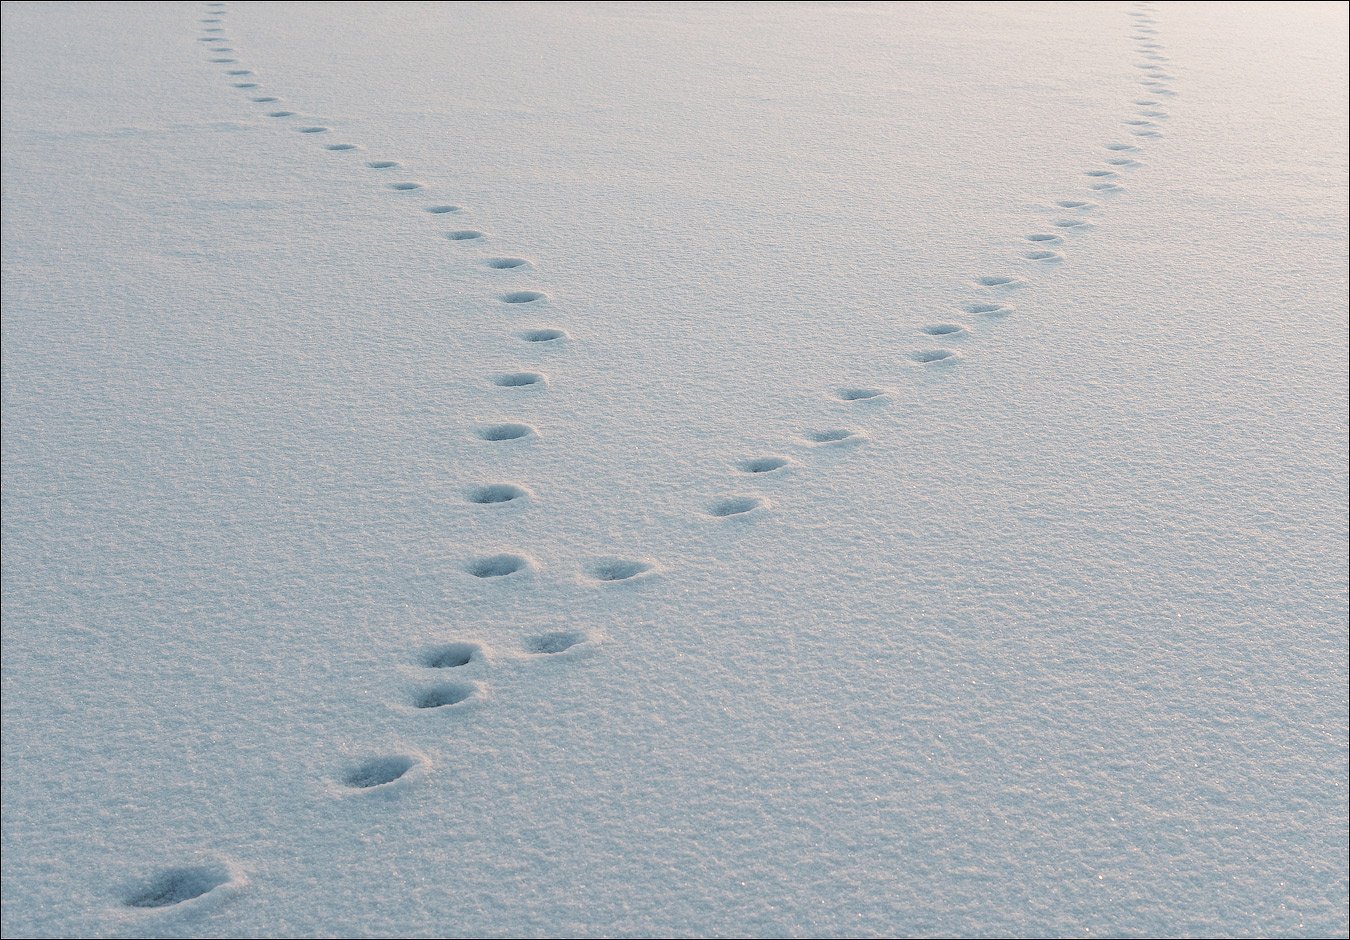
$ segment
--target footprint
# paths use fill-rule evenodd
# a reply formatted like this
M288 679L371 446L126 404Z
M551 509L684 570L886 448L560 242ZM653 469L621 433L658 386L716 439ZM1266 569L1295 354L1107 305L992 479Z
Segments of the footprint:
M350 151L358 149L356 145L348 143L339 143L326 145L324 149L329 151L340 152Z
M543 388L547 386L547 378L543 374L534 372L516 372L514 373L505 373L492 377L492 383L497 386L508 388L526 388L530 387Z
M477 436L482 440L494 442L516 440L537 434L536 430L528 425L521 423L508 422L480 427L476 432Z
M455 241L460 241L475 240L484 237L482 232L473 230L461 230L446 233L445 237L450 240Z
M835 397L839 400L845 402L872 402L877 401L885 397L885 391L875 388L842 388L835 391Z
M974 302L965 304L962 309L969 314L997 318L1007 317L1016 309L1011 305L988 302Z
M485 259L484 264L489 268L502 270L518 268L530 264L526 259L510 257L512 258L499 258Z
M1084 210L1096 207L1093 203L1087 201L1075 200L1058 200L1053 204L1062 208L1078 210L1082 209Z
M556 328L537 328L523 331L517 335L523 340L532 343L548 343L561 342L570 339L570 335L564 330Z
M238 69L234 70L227 70L224 74L231 76L246 76L254 74L250 70L244 69Z
M931 350L918 350L908 353L910 359L915 362L924 365L948 364L953 363L960 357L956 351L941 349L933 349Z
M294 116L296 112L290 111L283 110L270 112L266 115L273 118L281 118Z
M526 501L530 495L529 491L523 487L513 483L497 483L474 487L468 491L468 500L473 503L485 505L497 505L515 502Z
M1021 286L1022 282L1016 278L1007 276L983 276L976 278L975 283L983 287L1000 288L1011 288Z
M387 169L399 166L398 162L385 160L367 161L367 167L374 169Z
M526 639L523 644L524 651L533 655L555 655L571 650L580 645L593 643L592 637L584 631L557 631L539 635Z
M410 772L425 765L425 761L406 755L392 755L368 760L352 767L339 778L345 786L354 790L368 791L387 787L406 777Z
M509 304L517 304L530 303L546 299L547 295L543 292L531 290L523 290L521 291L513 291L500 295L500 300Z
M258 103L262 103L275 102L279 100L276 96L258 96L250 99L252 101Z
M1038 243L1045 243L1054 244L1063 242L1062 237L1054 234L1036 233L1025 236L1027 240Z
M655 571L655 566L647 561L606 558L592 562L586 566L587 573L594 581L602 583L611 583L624 582L645 577Z
M426 687L415 692L412 699L412 706L418 709L442 709L462 705L479 694L482 688L476 683L464 682L449 682Z
M260 84L253 82L238 82L236 83L231 83L232 87L242 89L258 88Z
M1109 193L1122 191L1126 188L1120 184L1112 182L1101 182L1092 184L1089 188L1100 193Z
M932 324L920 328L918 332L932 336L953 336L966 333L966 329L963 325L951 323L944 323L940 324Z
M406 181L404 182L397 182L388 184L389 189L401 192L411 192L422 188L422 184L416 182Z
M720 499L714 502L708 509L708 513L715 517L727 517L741 515L768 506L767 501L757 497L749 496L734 496Z
M1144 165L1138 161L1127 157L1115 158L1106 160L1106 163L1114 166L1127 167L1138 167Z
M420 659L420 665L426 668L438 669L457 668L468 665L472 662L483 658L483 648L474 642L454 642L440 645L425 652Z
M298 133L309 134L324 133L328 131L328 127L318 126L303 126L296 129Z
M433 206L425 207L424 211L434 214L440 214L455 213L461 211L460 206L450 205L437 205Z
M1112 143L1105 146L1105 149L1116 152L1131 152L1140 150L1137 146L1126 143Z
M1065 229L1073 230L1090 228L1091 224L1087 220L1073 218L1075 219L1062 219L1053 221L1052 225Z
M822 446L832 446L859 443L865 439L863 433L856 430L843 428L810 431L805 434L806 440L813 445Z
M208 60L212 63L223 64L235 63L239 60L231 58L215 58Z
M1055 251L1041 250L1023 252L1023 257L1031 261L1044 262L1056 262L1063 261L1063 255Z
M481 579L493 579L528 573L533 566L529 558L521 554L509 553L501 553L472 559L464 568L468 574Z
M230 882L233 876L228 867L221 863L169 868L132 891L124 899L125 906L137 908L160 908L174 906L200 897Z
M765 456L743 460L737 466L743 473L758 474L770 473L787 467L792 461L788 458L780 456Z
M1126 119L1123 123L1130 126L1141 127L1156 127L1155 122L1144 118L1139 118L1135 119Z
M1084 171L1086 176L1097 178L1109 178L1116 177L1120 174L1110 170L1095 169L1093 170Z

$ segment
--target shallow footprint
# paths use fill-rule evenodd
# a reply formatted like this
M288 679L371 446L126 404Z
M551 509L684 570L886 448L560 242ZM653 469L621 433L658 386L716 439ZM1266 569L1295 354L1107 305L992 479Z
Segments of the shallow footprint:
M478 428L475 433L481 440L496 442L516 440L536 435L536 430L527 424L512 422L488 425Z
M1022 282L1016 278L1008 276L983 276L975 279L975 283L983 287L998 288L1011 288L1021 286Z
M931 324L920 328L919 332L926 335L933 336L955 336L963 334L967 332L966 327L960 324L952 323L942 323L938 324Z
M425 762L408 755L392 755L367 760L354 766L342 775L341 782L350 789L362 791L376 790L387 787L403 778Z
M587 565L586 570L591 579L600 583L614 583L631 581L642 578L654 572L655 567L652 563L644 561L608 558L595 561Z
M389 189L400 192L411 192L422 188L422 184L417 182L405 181L387 184Z
M531 560L523 554L511 553L499 553L473 559L466 564L465 571L474 577L482 579L493 579L526 574L534 567Z
M972 302L964 305L962 309L969 314L995 318L1007 317L1016 309L1010 305L991 302Z
M1037 243L1057 244L1063 241L1062 237L1054 234L1038 233L1026 235L1026 240Z
M329 151L340 152L351 151L357 149L357 145L346 143L339 143L326 145L324 149Z
M918 350L910 352L908 356L911 360L922 365L943 365L956 362L959 358L959 353L952 350L940 349L933 349L929 350Z
M1091 227L1091 223L1083 219L1060 219L1052 222L1052 225L1063 229L1074 230L1085 230Z
M773 455L746 459L737 464L738 469L747 474L759 474L770 473L784 468L791 464L791 460L786 457Z
M273 118L282 118L294 116L296 112L283 110L270 112L266 115Z
M453 642L440 645L427 651L420 657L419 664L425 668L438 669L460 668L483 658L483 650L479 644L470 642Z
M327 127L319 126L303 126L296 129L298 133L309 134L325 133L329 130Z
M1064 260L1063 255L1055 251L1041 250L1023 252L1023 257L1028 260L1040 262L1058 262Z
M853 387L837 389L834 396L840 401L852 403L863 402L876 402L885 398L885 391L877 388Z
M492 258L483 260L484 265L490 268L500 270L508 270L528 266L529 262L523 258Z
M809 443L818 446L835 446L858 443L865 439L865 435L861 432L854 429L840 428L809 431L804 436Z
M445 237L450 240L455 241L462 241L475 240L484 237L482 232L474 230L460 230L446 233Z
M374 169L388 169L398 167L398 163L394 161L383 160L367 161L367 167Z
M742 515L768 506L767 501L758 497L750 496L733 496L720 499L711 504L708 509L708 513L712 516L722 518Z
M1078 200L1058 200L1053 204L1061 208L1079 210L1085 210L1095 208L1095 204L1088 201Z
M555 631L534 636L526 639L522 645L525 652L532 655L557 655L574 649L579 646L592 644L593 637L584 631Z
M558 328L536 328L523 331L518 334L519 338L530 343L554 343L569 340L570 336L566 331Z
M535 372L515 372L495 375L491 381L495 386L507 388L544 388L548 384L546 375Z
M415 692L412 698L412 706L418 709L444 709L462 705L477 696L481 689L476 683L466 682L448 682L425 687Z
M502 302L510 304L521 304L537 302L546 299L547 295L543 292L531 290L523 290L519 291L512 291L498 296Z

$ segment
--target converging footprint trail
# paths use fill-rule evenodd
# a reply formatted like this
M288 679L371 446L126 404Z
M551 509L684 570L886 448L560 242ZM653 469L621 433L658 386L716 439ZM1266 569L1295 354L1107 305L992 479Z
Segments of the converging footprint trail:
M511 331L525 361L504 363L482 381L499 391L507 417L485 417L468 432L468 444L492 449L501 466L501 477L467 486L461 497L478 512L491 513L508 532L513 515L534 509L539 502L528 481L530 442L548 431L530 419L535 396L552 394L552 375L540 368L540 354L566 350L574 339L563 325L549 321L554 299L529 285L533 262L496 247L490 234L459 220L471 218L470 210L454 202L427 200L429 184L405 177L399 161L376 156L367 159L359 142L331 139L331 129L285 107L280 96L268 92L255 70L242 63L226 32L227 3L212 2L199 21L208 63L220 66L225 83L265 109L261 113L336 159L360 160L376 188L436 221L448 215L456 223L438 232L455 259L501 273L495 301L516 315ZM1152 4L1139 2L1129 12L1139 93L1121 124L1130 140L1105 143L1102 164L1081 171L1089 199L1070 195L1047 203L1044 226L1022 236L1010 269L977 275L968 282L973 296L958 308L963 317L920 325L913 333L916 345L891 365L902 369L896 381L941 376L963 368L978 333L1027 308L1024 297L1043 273L1071 261L1073 242L1089 235L1108 202L1127 192L1128 176L1141 166L1145 144L1162 137L1168 114L1165 101L1175 95ZM736 486L704 503L702 510L707 525L749 527L775 506L756 483L782 476L803 461L845 454L877 435L895 431L886 421L886 407L895 394L890 383L838 384L827 394L846 417L837 426L806 428L779 453L739 456L728 463ZM563 629L527 637L513 652L498 654L479 642L454 637L412 655L404 667L416 674L400 707L411 720L438 722L468 715L485 700L492 664L501 654L529 661L577 656L599 643L597 632ZM390 747L338 769L330 784L338 797L394 793L431 771L436 760L419 750ZM128 894L124 902L133 909L175 906L242 883L242 876L222 862L167 869ZM492 548L462 562L461 576L489 591L528 588L539 564L529 553L513 548ZM584 580L598 590L649 580L660 572L649 558L603 557L579 562Z

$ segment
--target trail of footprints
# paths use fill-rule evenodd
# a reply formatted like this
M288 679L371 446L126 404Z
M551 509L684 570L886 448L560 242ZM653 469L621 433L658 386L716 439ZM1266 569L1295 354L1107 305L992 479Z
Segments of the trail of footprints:
M1066 262L1066 246L1092 229L1099 202L1126 191L1126 174L1139 167L1145 142L1163 136L1167 99L1175 95L1151 3L1140 2L1130 10L1140 93L1122 124L1136 141L1107 143L1103 165L1085 169L1086 187L1094 198L1064 198L1050 203L1046 229L1027 234L1019 255L1026 275ZM485 694L481 674L491 666L488 648L476 642L455 641L422 650L412 667L425 674L409 691L405 707L411 712L445 714L465 711ZM163 908L191 902L223 887L241 884L242 876L226 863L214 862L162 871L127 891L122 901L132 908ZM229 85L248 93L252 102L271 107L263 113L279 121L301 116L283 107L279 97L265 93L252 70L241 66L225 33L226 3L211 2L200 20L210 63L229 67L222 70ZM427 771L430 762L421 754L396 752L351 763L336 776L335 785L345 794L388 793ZM961 306L961 311L975 320L994 323L1017 312L1010 298L1029 283L1022 275L999 273L973 277L970 287L980 295ZM483 554L464 562L463 574L486 584L527 578L537 564L526 554L508 551ZM633 583L653 574L657 567L648 560L606 557L583 564L584 575L597 587ZM524 509L536 499L523 483L500 481L470 486L464 499L489 511ZM515 655L531 658L549 657L594 645L596 637L582 630L564 630L528 637ZM723 495L705 506L706 516L722 525L749 518L773 508L768 498L756 492ZM805 429L796 445L805 451L846 448L864 443L870 435L859 427L839 426ZM509 449L539 435L538 429L524 421L483 422L471 433L486 445ZM512 368L487 377L487 381L513 395L547 392L549 376L531 368ZM747 456L732 465L743 482L790 471L798 461L784 453ZM961 350L939 345L920 345L904 355L913 369L949 370L962 360ZM371 158L363 162L387 191L413 197L423 193L424 183L397 177L398 161ZM875 409L890 400L885 388L846 385L829 393L842 408ZM573 339L562 326L540 324L515 331L523 349L566 346ZM936 343L964 341L971 336L970 326L956 321L921 325L917 335ZM497 301L523 309L549 309L545 292L518 287L498 293ZM474 259L487 268L524 275L533 269L527 258L495 256ZM489 238L483 231L458 227L441 233L446 240L470 246ZM294 132L324 141L329 127L296 121ZM323 142L326 152L352 155L363 148L348 141ZM431 215L457 215L465 210L454 204L428 204L420 208Z

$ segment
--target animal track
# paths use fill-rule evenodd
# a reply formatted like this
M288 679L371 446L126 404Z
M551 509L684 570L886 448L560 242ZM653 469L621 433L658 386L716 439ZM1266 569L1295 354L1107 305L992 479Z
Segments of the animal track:
M966 332L966 328L960 324L948 323L932 324L920 328L918 332L932 336L952 336L962 334Z
M842 388L835 391L835 397L840 401L853 403L875 401L885 396L884 390L875 388Z
M1126 188L1122 185L1114 182L1100 182L1092 184L1089 188L1096 192L1103 193L1110 193L1122 191Z
M266 115L273 118L283 118L293 116L296 114L292 111L283 110L270 112Z
M497 258L485 259L484 264L489 268L501 270L513 269L528 265L529 263L526 259L520 258L509 257L507 258Z
M394 161L383 160L367 161L367 167L374 169L388 169L398 167L398 163Z
M510 388L535 387L543 387L547 385L547 378L543 374L532 372L517 372L513 373L503 373L492 378L493 385Z
M526 556L513 553L500 553L471 560L464 569L472 576L482 579L507 577L529 571L532 566L530 561Z
M427 651L420 659L420 664L426 668L439 669L458 668L468 665L476 659L482 659L482 649L477 643L463 642L455 642L441 645Z
M917 350L909 353L909 357L912 361L925 365L944 364L956 361L959 356L955 351L943 349L932 349L930 350Z
M137 908L163 908L183 903L202 896L231 881L231 873L226 866L218 864L202 865L172 868L162 872L124 898L125 906Z
M468 494L469 501L477 504L490 505L496 505L525 500L530 496L529 491L523 487L513 483L498 483L484 485L472 488Z
M1094 208L1094 204L1088 201L1076 200L1059 200L1054 203L1058 207L1069 209L1089 209Z
M807 432L805 436L809 443L820 446L833 446L860 442L865 438L861 431L843 428L836 428Z
M550 343L564 341L571 338L565 331L557 328L537 328L518 333L519 337L526 342L535 343Z
M767 506L767 502L761 498L750 496L734 496L717 500L708 509L709 514L715 517L727 517L745 514Z
M352 768L342 775L341 780L347 787L357 790L372 790L388 786L401 779L421 763L412 757L403 755L392 755L368 760Z
M237 69L233 70L227 70L224 74L231 76L246 76L254 74L250 70L244 69Z
M1054 234L1036 233L1025 236L1028 241L1039 243L1060 243L1063 241L1062 237Z
M513 291L500 295L500 300L509 304L517 304L530 303L546 299L547 295L543 292L531 290L522 290L520 291Z
M279 100L276 96L258 96L250 99L252 101L256 103L264 103L275 102Z
M990 302L975 302L964 305L962 309L969 314L991 317L1004 317L1010 315L1015 308L1010 305Z
M1009 288L1021 286L1022 282L1016 278L1008 276L983 276L975 279L975 283L983 287L998 288Z
M1044 262L1057 262L1063 260L1063 255L1055 251L1041 250L1023 252L1023 257L1031 261Z
M436 205L425 207L424 211L433 214L439 214L456 213L461 211L461 207L454 205Z
M737 466L742 472L750 474L759 474L770 473L787 467L791 462L789 458L778 456L766 456L762 457L752 458L741 461Z
M587 572L593 580L603 583L625 582L648 575L655 570L652 564L644 561L615 559L602 559L588 564Z
M329 130L327 127L319 126L305 126L296 128L297 132L305 134L310 134L325 133Z
M474 697L481 690L475 683L454 682L452 683L443 683L421 689L414 694L412 704L416 709L439 709L460 705Z
M446 233L445 237L450 240L455 241L463 241L479 239L483 237L483 233L475 230L461 230Z
M557 631L534 636L524 641L523 648L527 653L535 655L554 655L563 653L579 645L590 642L591 638L585 633L581 631Z
M1099 178L1109 178L1119 176L1114 171L1097 169L1085 171L1086 176Z
M388 188L395 191L404 192L411 192L422 188L422 184L417 182L406 181L402 182L397 182L388 184Z
M1106 145L1105 149L1116 152L1130 152L1139 150L1137 146L1125 143L1114 143Z
M505 441L516 440L535 435L535 429L526 424L510 422L490 425L479 428L476 433L478 437L486 441Z
M1057 227L1070 230L1090 227L1091 223L1083 219L1064 219L1056 220L1051 224Z
M357 145L348 143L326 144L324 149L337 152L350 151L358 149Z

